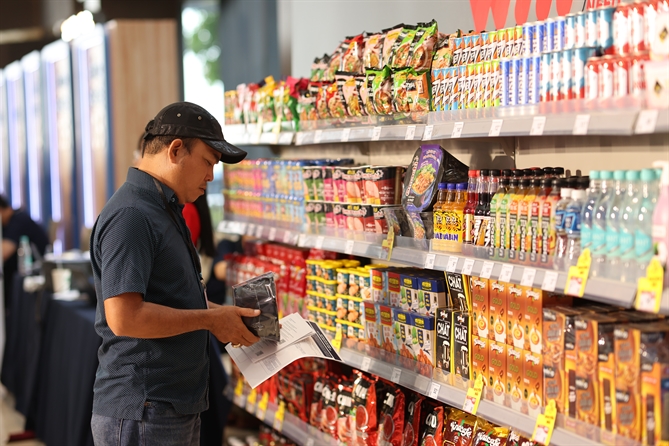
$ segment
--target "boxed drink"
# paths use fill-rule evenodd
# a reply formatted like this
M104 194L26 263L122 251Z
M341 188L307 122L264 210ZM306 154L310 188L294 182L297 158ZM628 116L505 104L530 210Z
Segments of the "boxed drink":
M489 341L489 380L486 389L486 395L488 399L500 404L505 404L507 376L506 364L507 362L507 348L506 344L493 341Z
M412 338L412 342L414 354L418 362L434 366L435 328L435 320L434 316L413 315Z
M511 345L520 350L524 349L525 343L525 333L523 325L524 321L524 311L525 307L524 288L518 285L509 284L507 290L508 290L507 311L507 344Z
M507 335L507 291L508 283L490 280L489 307L490 322L489 331L489 339L506 345Z
M452 350L453 344L452 335L453 309L449 307L443 307L437 309L436 326L436 344L435 367L440 370L445 374L453 373L452 366Z
M372 300L376 303L388 304L387 295L387 286L386 282L387 274L387 270L383 268L370 268L371 284L371 292Z
M483 382L487 385L489 378L488 358L489 354L489 341L487 338L483 338L476 336L472 336L472 386L480 374L483 378Z
M454 386L464 389L468 388L468 382L471 378L471 314L464 311L456 311L452 313L453 315L453 339L454 343L453 358Z
M488 338L489 334L489 280L475 277L471 277L470 281L472 301L472 309L474 329L474 334L479 337Z
M524 404L523 393L523 374L524 368L523 359L523 351L507 344L507 364L506 362L507 376L506 391L508 395L508 406L517 411L521 412Z
M399 355L402 349L402 346L406 337L405 330L406 320L406 316L404 312L399 308L391 308L392 321L393 325L393 344L395 351L395 353Z
M394 319L396 326L396 344L399 356L415 360L416 358L414 354L412 338L413 316L410 312L398 311L394 315ZM398 333L400 337L397 337Z
M405 272L400 274L400 297L401 295L400 307L404 310L417 312L418 308L418 296L416 283L418 279L411 273Z
M543 390L543 380L542 359L541 355L528 351L523 351L523 398L526 402L527 406L527 413L532 417L537 417L541 412L543 404L542 400Z

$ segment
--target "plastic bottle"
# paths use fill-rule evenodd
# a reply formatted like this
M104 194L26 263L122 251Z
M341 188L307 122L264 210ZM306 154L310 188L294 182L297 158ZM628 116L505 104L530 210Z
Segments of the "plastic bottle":
M620 279L623 282L634 282L636 278L637 265L634 247L634 236L637 218L635 214L638 210L640 171L635 171L631 170L626 173L627 186L622 207L621 215L619 239L619 245L620 257L622 265Z
M522 234L521 223L521 204L529 189L530 183L530 178L523 178L519 183L517 191L513 196L509 207L508 216L510 231L510 257L514 258L521 249L521 238Z
M536 256L542 253L542 237L541 232L542 218L542 212L543 204L548 197L551 191L551 181L550 177L545 177L539 181L539 186L536 197L531 204L530 217L528 229L529 245L530 252ZM535 261L538 259L534 258L531 260Z
M479 171L475 170L470 170L468 174L467 203L464 210L465 231L463 245L471 245L474 241L474 222L475 213L478 197L477 191Z
M507 178L501 178L499 182L499 186L496 192L491 199L490 206L490 214L493 221L491 233L491 243L494 248L499 248L502 243L502 238L505 232L503 226L503 220L501 211L502 207L502 201L506 196L509 189L510 180Z
M506 253L506 250L510 249L510 235L509 212L510 204L517 191L519 184L518 178L513 178L509 181L509 185L505 194L501 199L498 213L499 217L500 235L500 243L499 247L504 251L499 250L499 257L505 257Z
M567 252L567 236L565 224L567 206L572 200L572 189L568 187L562 187L560 194L560 199L555 206L555 226L556 242L554 260L554 268L560 270L564 270L566 265L565 261Z
M593 215L592 213L591 252L592 262L590 272L590 277L603 277L607 262L606 247L607 211L612 200L614 191L612 180L613 175L611 171L600 171L601 187L601 196L595 205Z
M496 169L490 170L490 178L488 190L488 199L486 205L486 210L487 232L485 235L485 247L490 248L494 246L495 228L496 213L492 213L492 200L499 188L500 182L501 171Z
M589 173L590 182L590 186L587 192L587 198L583 210L583 214L581 220L581 237L582 249L589 248L591 247L592 233L592 214L593 216L595 206L601 195L601 191L600 172L594 170Z
M606 245L606 252L608 263L604 269L604 276L612 279L619 280L622 266L620 255L619 243L621 220L621 213L625 198L626 186L625 179L626 171L622 170L618 170L614 172L614 183L612 199L607 210Z
M654 254L654 249L652 239L652 221L655 204L657 197L657 190L653 187L656 180L656 175L654 169L643 169L641 172L641 196L638 204L637 221L634 240L635 250L635 256L637 260L637 278L646 276L646 269Z
M555 250L556 237L555 232L555 210L557 202L560 200L560 191L566 184L565 180L556 177L551 180L551 190L547 197L541 202L539 232L541 239L541 259L542 263L547 263L549 258L552 257Z
M657 161L652 164L656 168L661 168L662 172L660 178L660 188L658 200L653 214L652 227L652 232L653 244L656 246L658 259L665 269L664 280L664 288L669 287L669 276L666 272L669 244L669 162L663 161Z
M530 179L530 185L523 199L520 203L519 216L519 223L521 232L520 237L521 244L520 249L521 252L527 253L531 252L531 228L532 206L538 194L540 186L540 180L536 178Z
M446 225L444 221L445 214L444 209L447 203L448 183L439 183L438 190L437 200L433 208L433 216L434 226L433 230L434 236L433 238L437 240L442 240L445 238L446 230Z
M454 221L454 217L453 204L455 196L456 183L449 183L447 187L446 202L442 208L444 229L443 230L442 237L445 242L447 247L451 244L451 239L453 234L455 230Z
M581 221L582 209L585 203L586 191L577 189L572 191L572 199L567 207L565 215L565 228L567 235L567 249L565 261L565 266L572 266L577 264L581 251Z
M467 194L468 183L460 183L456 185L456 192L453 204L453 232L451 236L452 240L450 245L453 252L461 252L465 233L464 214L464 210L468 200Z
M490 170L485 169L480 170L477 190L478 194L478 201L475 210L474 239L474 246L481 247L485 246L485 236L487 229L487 223L486 216L489 211L489 206L490 198L489 194L490 176Z
M20 236L19 246L17 250L17 257L18 263L17 267L20 274L24 276L28 275L32 273L33 262L32 251L29 239L26 235Z

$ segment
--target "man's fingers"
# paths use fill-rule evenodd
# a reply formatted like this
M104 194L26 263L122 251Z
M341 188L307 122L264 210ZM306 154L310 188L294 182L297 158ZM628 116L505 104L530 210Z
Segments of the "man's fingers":
M255 317L259 315L260 315L260 310L255 309L245 308L239 307L238 312L239 316L250 317Z

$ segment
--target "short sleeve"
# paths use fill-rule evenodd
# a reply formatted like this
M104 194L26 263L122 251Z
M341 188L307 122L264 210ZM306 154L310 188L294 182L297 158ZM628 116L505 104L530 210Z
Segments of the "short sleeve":
M8 239L14 242L17 246L19 245L21 236L26 235L26 228L28 227L28 223L26 220L27 214L19 211L15 211L6 228L3 228L3 238Z
M126 293L133 292L145 295L151 274L156 247L156 242L149 221L141 211L135 208L122 208L111 217L99 230L98 245L100 256L100 276L102 295L103 300Z

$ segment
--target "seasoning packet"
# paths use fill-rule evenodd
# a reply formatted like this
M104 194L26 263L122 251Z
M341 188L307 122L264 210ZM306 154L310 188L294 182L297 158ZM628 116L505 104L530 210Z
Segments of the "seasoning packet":
M328 86L326 93L327 104L330 115L334 118L342 118L346 117L346 108L344 104L342 89L345 79L341 77L336 77L336 82Z
M434 49L437 43L438 35L438 28L436 20L432 20L431 22L419 24L411 50L409 66L410 66L417 71L429 70L430 69L434 53Z
M390 62L390 68L404 68L409 66L410 59L409 59L412 48L412 45L417 32L417 27L408 25L403 27L402 31L395 42L392 51L393 53Z
M347 115L353 117L359 117L364 115L361 99L359 93L356 75L352 73L338 72L336 75L338 85L343 96Z
M345 72L354 73L358 73L362 72L363 68L362 58L363 54L364 37L362 34L352 37L346 39L346 45L341 60L340 70Z
M316 92L315 105L317 113L319 119L329 119L331 116L328 107L327 97L327 93L328 89L332 84L331 82L324 82L316 86L317 90Z
M382 31L384 35L382 50L382 59L381 66L386 66L390 64L391 59L393 55L393 48L400 35L402 32L405 25L404 24L400 24L396 26Z
M252 333L259 338L268 339L278 342L280 341L280 328L278 319L277 296L274 274L270 272L233 286L233 301L235 306L261 310L261 315L254 317L242 317L243 322Z
M376 33L368 36L367 40L366 40L363 52L363 67L366 69L378 69L382 68L382 55L384 39L384 33Z
M368 84L371 88L370 93L373 106L376 114L381 115L385 115L392 114L393 110L392 99L392 74L390 69L386 66L381 70L367 70L367 76ZM370 75L372 75L371 84L370 81Z

